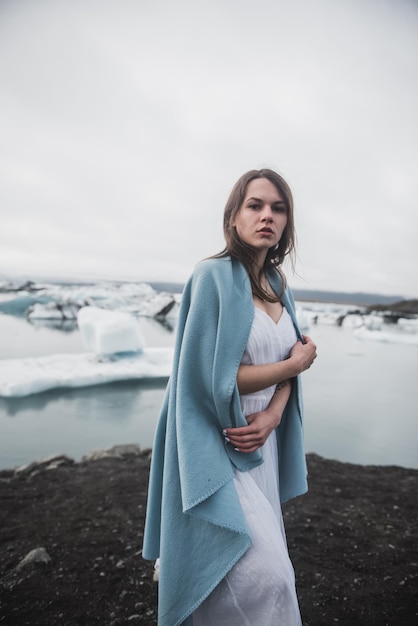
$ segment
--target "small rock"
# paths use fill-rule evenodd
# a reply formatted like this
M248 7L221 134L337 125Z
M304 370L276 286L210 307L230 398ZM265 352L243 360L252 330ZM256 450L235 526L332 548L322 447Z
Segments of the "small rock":
M32 550L20 561L15 570L18 571L25 567L34 563L41 563L45 564L49 563L52 559L47 552L44 547L40 547Z
M32 472L32 470L33 470L38 467L38 462L32 462L29 464L25 465L15 468L14 473L15 476L19 476L24 474L28 474Z
M72 463L74 463L74 461L68 457L63 456L58 458L50 463L44 468L47 470L53 470L64 465L68 465Z
M95 450L97 451L92 451L88 453L82 457L81 462L87 462L99 460L104 458L108 458L112 455L109 454L107 450Z
M127 444L125 445L116 445L108 449L104 450L100 450L92 451L83 456L81 460L83 462L88 462L98 460L105 458L121 458L132 455L137 456L141 456L141 451L140 447L136 444Z
M115 455L120 457L133 455L136 456L141 456L141 451L140 447L136 444L126 444L124 445L116 445L112 447L109 451L112 455Z
M33 475L41 470L46 469L55 469L60 466L65 465L71 465L75 463L74 459L65 455L59 454L61 455L54 455L32 462L29 464L18 467L14 470L15 476L20 476L29 474Z

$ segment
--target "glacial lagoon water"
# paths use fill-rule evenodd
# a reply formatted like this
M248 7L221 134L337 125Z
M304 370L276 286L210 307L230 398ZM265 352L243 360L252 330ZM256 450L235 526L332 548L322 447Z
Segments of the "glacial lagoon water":
M418 469L418 389L417 378L418 346L376 342L356 339L351 329L329 325L313 325L308 332L318 344L318 357L313 367L303 375L305 410L305 450L342 461L363 464L396 465ZM142 448L151 447L157 416L164 392L165 383L138 381L67 390L59 389L22 398L0 399L0 468L14 467L56 453L64 453L78 460L88 451L110 447L115 444L138 443ZM79 331L70 327L65 331L43 326L33 326L24 319L0 314L0 359L39 356L55 353L85 352ZM152 319L141 318L140 323L149 347L172 346L174 342L174 331Z

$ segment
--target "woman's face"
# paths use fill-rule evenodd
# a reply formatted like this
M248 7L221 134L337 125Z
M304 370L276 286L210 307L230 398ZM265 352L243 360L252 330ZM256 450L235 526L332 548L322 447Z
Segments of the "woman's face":
M248 184L244 200L231 224L235 228L241 240L259 251L259 258L261 265L264 261L268 250L279 242L287 223L287 208L283 198L274 184L265 178L256 178Z

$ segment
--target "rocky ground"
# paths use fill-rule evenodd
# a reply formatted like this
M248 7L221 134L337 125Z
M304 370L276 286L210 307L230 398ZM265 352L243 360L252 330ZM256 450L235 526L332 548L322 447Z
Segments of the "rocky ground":
M75 464L69 463L35 466L22 472L0 471L0 625L15 626L126 626L134 624L156 625L157 585L152 579L152 565L141 558L142 532L145 512L149 454L145 453L112 457ZM386 626L410 626L418 624L418 471L399 468L349 465L309 455L310 489L308 494L285 505L284 510L290 552L296 570L299 599L305 626ZM36 548L45 548L32 554L33 562L21 563L24 557Z

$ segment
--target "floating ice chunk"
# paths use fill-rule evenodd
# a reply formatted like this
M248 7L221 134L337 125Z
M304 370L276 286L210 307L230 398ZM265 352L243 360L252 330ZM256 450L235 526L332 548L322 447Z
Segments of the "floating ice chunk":
M68 387L75 388L126 380L149 379L167 379L171 372L173 355L173 348L145 348L141 354L123 358L113 359L102 359L93 353L81 354L62 354L33 358L0 360L0 396L7 397L21 397L57 388Z
M364 316L364 323L367 329L372 330L380 330L382 327L384 321L382 317L377 315L369 314L371 315L368 315Z
M22 316L25 314L27 310L37 302L44 303L48 302L49 298L41 296L27 295L25 294L23 295L14 296L6 300L0 302L0 312L11 315Z
M398 327L400 327L403 331L408 332L413 332L418 333L418 318L399 318L397 322Z
M56 303L51 301L51 302L45 304L37 303L32 306L28 314L29 319L34 320L76 320L78 308L75 304L64 304Z
M101 309L97 307L89 306L80 309L78 313L78 323L86 349L102 355L107 355L128 352L142 352L145 343L137 320L130 314L118 311L113 311Z
M337 313L329 312L324 312L323 314L319 313L316 317L316 323L322 325L338 325L341 319L341 314Z
M159 293L154 295L151 299L142 302L141 306L138 311L142 315L148 317L166 317L176 304L174 299L171 294L163 293Z
M362 315L356 314L348 314L343 318L342 322L342 326L348 328L358 328L362 326L364 324Z
M365 325L353 331L353 335L360 339L364 339L387 343L394 343L416 345L418 346L418 334L410 334L399 332L393 332L381 330L370 330Z
M296 310L296 315L298 323L300 330L308 330L310 326L311 321L310 317L306 311L302 308L297 307Z
M6 302L0 302L0 311L12 315L19 315L28 314L31 320L40 319L46 320L67 319L72 315L72 319L76 319L77 311L81 308L89 305L112 310L118 310L142 316L165 319L177 305L176 294L155 291L153 287L146 283L96 283L98 284L74 285L34 285L30 288L30 292L20 290L20 288L12 289L5 284L3 292L7 294L14 293ZM44 308L35 305L48 303L52 303Z
M148 317L163 316L176 302L172 294L156 292L148 283L99 283L94 285L74 286L49 286L43 292L59 304L73 304L79 308L87 304L105 309L125 311Z

